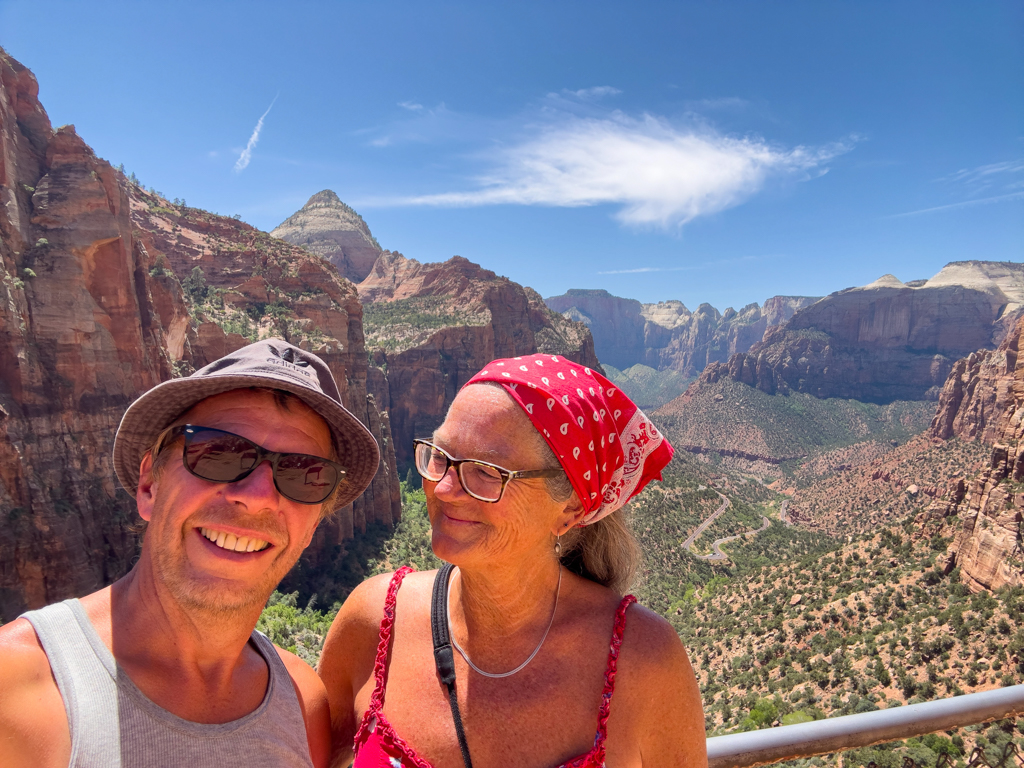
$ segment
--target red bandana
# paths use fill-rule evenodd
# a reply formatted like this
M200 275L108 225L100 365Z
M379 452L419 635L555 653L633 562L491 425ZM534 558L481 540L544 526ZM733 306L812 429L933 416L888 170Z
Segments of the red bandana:
M620 508L654 479L661 480L661 471L672 458L673 448L639 408L611 382L595 371L557 356L537 354L493 361L466 384L490 381L499 383L523 409L557 456L587 513L580 525L591 524Z

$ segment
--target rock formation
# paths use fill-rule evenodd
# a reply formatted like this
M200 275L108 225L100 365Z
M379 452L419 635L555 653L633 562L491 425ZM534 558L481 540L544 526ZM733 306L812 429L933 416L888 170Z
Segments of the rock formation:
M583 324L568 319L547 308L538 293L458 256L443 263L423 263L386 250L357 289L364 306L366 341L373 363L386 378L385 408L389 411L398 464L404 467L411 457L412 438L427 436L440 424L456 393L468 379L492 359L541 352L560 355L600 370L591 334Z
M339 543L370 522L392 523L401 512L388 420L366 392L370 373L363 344L361 308L354 287L322 259L233 220L172 204L132 183L93 152L69 125L54 132L37 97L39 87L31 72L0 50L0 329L0 620L8 621L23 610L99 588L123 574L132 564L139 542L128 526L135 516L133 501L116 483L111 463L112 438L125 408L140 393L164 379L187 372L261 334L283 335L323 354L339 382L347 404L366 423L385 449L380 472L366 495L322 528L304 563L308 571L330 571L329 564L345 554Z
M571 289L566 294L545 299L548 307L588 326L593 334L598 357L606 363L622 370L639 363L659 370L670 369L687 376L696 376L711 362L724 362L733 354L746 351L763 337L767 329L786 321L798 310L817 301L817 297L777 296L767 300L763 308L754 303L737 311L729 307L724 314L705 302L693 313L680 302L672 300L650 305L615 296L604 290Z
M805 392L821 398L837 397L882 403L898 400L935 399L955 361L980 348L993 348L1003 339L1009 326L1024 310L1024 264L981 262L955 262L924 283L904 284L889 274L867 286L837 292L795 313L785 324L769 328L762 339L747 352L732 356L727 363L711 363L701 376L710 383L726 376L770 393Z
M975 353L956 363L943 388L931 429L933 438L946 439L956 436L966 440L979 440L993 446L987 467L950 499L929 510L930 516L956 517L956 535L949 549L948 569L959 565L961 578L972 590L997 589L1005 585L1024 585L1024 554L1021 525L1024 514L1024 357L1020 356L1024 321L1022 317L996 350Z
M341 201L332 190L324 190L312 196L303 207L272 231L270 235L303 247L336 265L343 277L357 283L367 276L382 250L361 216L350 207Z

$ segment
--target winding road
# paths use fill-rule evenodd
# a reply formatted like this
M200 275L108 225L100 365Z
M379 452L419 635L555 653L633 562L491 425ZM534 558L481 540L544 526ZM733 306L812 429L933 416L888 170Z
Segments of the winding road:
M762 515L763 526L759 529L732 536L721 538L712 542L712 553L705 555L696 554L692 552L692 546L696 539L721 516L730 505L729 499L724 495L716 491L722 500L721 505L706 519L700 525L683 543L683 547L697 558L707 561L721 561L729 558L721 549L721 545L744 537L758 534L770 526L770 519ZM783 501L780 516L787 525L791 525L786 517L786 509L789 501Z
M703 521L693 533L683 542L683 548L690 552L694 542L730 505L729 499L724 495L716 491L722 500L721 505L707 519Z
M729 558L720 548L722 544L745 537L755 535L763 531L769 527L771 521L766 516L762 516L763 526L755 531L749 531L745 533L719 539L713 542L712 547L713 553L706 555L695 555L693 556L706 561L721 561Z

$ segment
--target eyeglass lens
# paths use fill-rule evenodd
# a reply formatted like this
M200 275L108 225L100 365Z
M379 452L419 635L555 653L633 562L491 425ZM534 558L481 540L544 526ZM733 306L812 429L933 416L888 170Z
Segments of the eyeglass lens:
M502 475L496 468L465 459L457 464L457 474L464 490L472 496L484 501L497 501L502 495ZM435 447L422 443L417 443L415 453L417 470L421 476L430 481L437 482L443 478L451 462L446 454Z
M242 437L210 428L187 428L185 432L184 460L187 468L198 477L215 482L226 483L239 481L249 474L268 451ZM278 491L287 498L302 503L314 504L324 501L333 491L340 479L339 469L318 456L294 453L279 454L273 462L273 478Z

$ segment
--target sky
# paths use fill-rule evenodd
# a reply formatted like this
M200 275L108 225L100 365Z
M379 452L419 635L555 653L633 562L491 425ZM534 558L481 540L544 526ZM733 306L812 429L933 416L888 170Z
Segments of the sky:
M58 3L47 0L0 0L0 46L34 72L53 126L71 123L97 153L166 195L271 230L321 189L331 189L361 214L382 246L424 262L460 255L549 296L574 288L599 288L645 302L678 299L692 309L706 301L722 310L779 295L823 295L891 273L904 281L930 277L952 260L1024 261L1024 3L987 2L586 2L446 3L350 2Z

